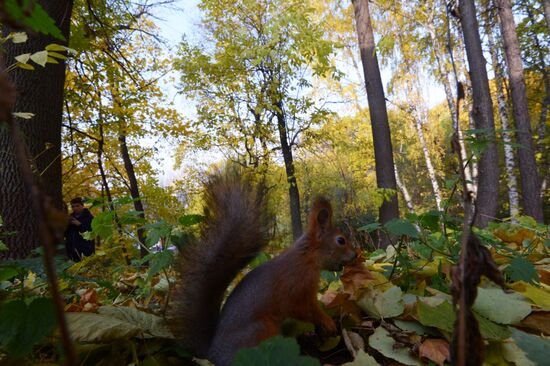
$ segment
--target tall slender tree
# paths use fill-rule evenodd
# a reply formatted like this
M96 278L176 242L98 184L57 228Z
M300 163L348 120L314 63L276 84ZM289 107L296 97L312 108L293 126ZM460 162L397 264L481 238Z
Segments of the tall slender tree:
M394 168L393 152L384 91L379 66L376 54L373 30L370 17L368 0L353 0L359 46L362 60L373 136L377 183L379 188L390 189L394 191L389 198L384 200L379 210L379 221L384 223L399 216L398 200L396 191L397 187ZM383 235L381 245L384 247L389 245L389 239Z
M529 112L527 102L526 89L521 54L512 11L511 0L496 0L505 54L510 86L514 120L516 129L516 139L519 144L518 155L521 184L521 196L524 213L535 218L539 222L543 221L542 199L540 193L540 183L535 158L535 147L533 141Z
M486 65L486 61L483 56L475 5L474 0L460 0L459 5L461 26L464 37L464 41L469 67L473 98L473 106L472 113L476 129L481 130L477 137L485 142L485 148L479 160L478 169L478 187L476 201L477 214L475 220L476 226L485 227L489 221L495 217L498 209L499 177L498 153L495 141L495 132L493 110L493 105L490 93Z
M62 208L61 183L61 133L65 70L65 64L62 60L57 64L49 64L45 67L36 67L33 71L16 68L10 75L17 89L17 100L14 108L14 112L29 112L35 115L29 120L16 120L24 137L32 159L31 163L42 184L44 191L58 208ZM0 129L0 150L2 156L0 160L0 213L6 230L16 232L16 235L10 236L4 240L9 248L8 256L14 258L25 257L33 249L40 245L39 235L28 192L22 180L13 150L13 143L9 137L6 129ZM44 50L49 43L67 43L47 35L32 33L26 42L16 44L11 42L6 43L4 59L6 65L14 64L16 56L27 53L33 53ZM55 22L66 40L68 40L73 1L69 0L50 1L40 0L38 2ZM3 35L9 34L13 29L3 26Z
M281 150L288 187L292 232L295 239L302 233L299 189L295 172L293 153L302 133L312 125L320 122L327 111L305 93L311 86L312 75L336 75L329 56L333 53L333 43L325 39L324 30L313 18L312 10L305 2L296 0L263 0L259 1L233 0L223 3L211 0L202 0L201 5L204 15L202 25L212 41L212 47L193 46L186 41L182 42L177 66L182 73L182 90L199 101L198 118L201 122L201 129L209 131L208 141L241 156L255 155L254 161L269 159L273 151Z
M498 56L497 49L491 27L487 26L487 36L495 78L498 109L501 125L503 131L504 153L506 177L506 181L508 189L509 212L513 222L517 221L517 217L519 214L519 199L517 187L517 181L515 173L516 164L512 146L512 134L510 130L510 126L507 101L504 93L505 89L503 78L503 70Z

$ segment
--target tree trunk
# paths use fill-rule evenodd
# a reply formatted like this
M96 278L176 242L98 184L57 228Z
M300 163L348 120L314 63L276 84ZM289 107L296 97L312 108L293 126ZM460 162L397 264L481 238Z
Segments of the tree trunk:
M548 28L548 32L550 35L550 0L544 0L544 11L546 22Z
M379 221L383 223L399 217L399 213L391 138L388 120L385 97L378 63L375 50L374 36L369 13L368 0L353 0L359 45L363 66L373 137L377 184L378 188L389 189L394 191L389 200L385 200L379 210ZM381 247L387 247L390 239L382 235Z
M51 198L56 207L62 209L61 176L61 130L65 73L65 63L60 60L60 64L47 64L45 68L37 65L33 71L17 68L9 74L16 87L18 94L14 110L16 112L30 112L36 114L32 119L16 121L33 158L31 163L40 180L45 193ZM15 258L22 258L28 255L30 251L40 245L37 225L32 210L32 206L27 189L24 184L15 158L13 144L6 129L0 129L0 150L2 152L0 172L0 216L4 221L4 230L17 232L17 234L3 239L9 248L8 253L1 256ZM32 53L43 50L49 43L65 43L44 34L30 33L27 42L16 44L9 41L4 44L5 51L4 58L6 67L15 62L14 57L26 53ZM73 2L69 0L47 1L37 1L56 23L65 38L69 38L70 20ZM14 30L4 26L3 33L5 35Z
M495 217L498 209L499 179L498 153L495 141L493 106L490 94L485 59L483 57L474 0L461 0L459 4L462 30L464 38L472 85L473 99L473 111L474 121L477 129L484 130L476 137L485 139L487 145L479 160L478 169L478 184L475 225L485 227L489 221Z
M524 213L535 218L539 222L543 222L542 200L540 194L540 186L538 173L535 158L535 152L531 129L530 119L527 102L526 89L520 50L513 17L511 4L510 0L497 0L498 13L500 21L501 35L502 33L506 61L510 83L513 112L516 130L516 138L520 146L518 150L519 167L521 182L521 195Z
M277 125L279 133L281 146L285 167L287 178L289 194L290 207L292 231L294 240L298 239L302 233L302 227L300 207L299 192L296 179L292 151L288 142L287 131L287 125L282 102L277 100L274 104L276 108L275 112L277 120Z
M407 208L410 213L414 213L414 206L413 206L411 197L406 186L402 181L400 178L399 172L397 166L394 167L395 173L396 183L403 196L405 203Z
M433 50L435 57L439 74L439 78L444 88L447 104L451 115L451 119L453 126L453 130L457 131L460 150L463 157L467 157L466 147L464 141L462 130L460 128L460 124L458 119L455 100L452 91L451 83L449 79L449 73L445 68L443 60L442 47L437 38L432 16L429 20L429 24L426 24L431 41L433 45ZM464 171L466 181L467 181L466 185L469 191L475 192L476 188L473 177L473 168L472 164L467 164L469 165L461 167Z
M517 188L517 180L514 172L515 168L515 162L513 150L511 145L512 139L512 133L509 129L508 111L508 107L504 93L503 76L503 70L497 52L497 46L494 41L493 33L491 27L487 25L488 46L489 46L496 84L496 91L499 115L503 132L504 149L505 167L507 179L509 207L510 215L513 223L517 222L517 218L519 215L519 200Z
M145 219L144 209L139 190L139 187L134 168L133 163L130 157L126 139L125 123L120 122L121 124L119 131L118 139L120 144L120 150L128 180L130 193L133 200L134 207L136 211L140 212L139 217ZM140 253L142 258L148 254L148 252L145 247L145 231L140 227L137 232L139 242L141 243L140 248Z
M411 108L413 113L412 114L417 133L423 153L434 195L437 210L442 211L441 202L441 193L434 168L431 159L424 135L422 125L428 122L427 112L424 107L420 94L415 92L411 83L407 82L408 95L416 100L412 104ZM418 82L417 77L414 82ZM418 90L420 87L418 84ZM416 98L412 97L416 95Z

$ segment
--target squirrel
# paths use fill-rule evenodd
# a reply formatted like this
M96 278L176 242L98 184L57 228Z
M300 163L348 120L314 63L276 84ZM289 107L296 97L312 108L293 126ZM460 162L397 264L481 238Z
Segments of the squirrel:
M244 276L221 307L226 289L237 275L267 245L269 221L265 208L265 198L262 190L238 173L219 173L210 177L205 188L205 207L200 239L180 249L180 262L177 270L179 274L169 316L169 323L177 339L195 356L208 359L218 366L230 366L238 349L254 347L264 340L280 333L281 324L287 317L314 323L326 334L337 333L336 323L319 306L317 296L321 270L339 270L357 257L357 252L339 229L333 225L331 203L321 196L315 199L309 213L307 230L291 247L278 256L257 267Z

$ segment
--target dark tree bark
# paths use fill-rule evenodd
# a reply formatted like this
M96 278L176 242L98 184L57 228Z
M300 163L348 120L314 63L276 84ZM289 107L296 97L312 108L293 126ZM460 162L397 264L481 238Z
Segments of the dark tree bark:
M124 124L121 122L118 138L120 145L121 156L123 160L125 169L128 179L130 194L133 200L134 207L136 211L140 212L139 217L145 218L143 204L141 200L137 178L135 172L133 163L130 156L126 140L126 133ZM145 232L141 227L137 232L139 242L143 245L140 245L140 251L141 257L147 256L148 252L145 248Z
M60 60L60 64L47 64L45 68L38 66L32 71L17 68L9 74L16 87L18 94L14 112L30 112L36 114L31 120L18 120L17 122L33 158L31 162L34 170L39 177L44 190L51 198L54 206L62 208L61 177L61 131L65 74L65 63ZM32 210L32 205L14 156L13 144L6 130L2 129L0 133L0 215L4 221L4 230L9 231L17 231L16 235L3 239L10 249L5 256L13 258L22 258L28 255L30 251L40 245L37 225ZM4 61L7 67L15 62L14 57L26 53L32 53L43 50L49 43L63 43L63 41L41 34L30 34L27 42L16 44L9 42L5 43ZM72 0L43 1L39 0L40 4L55 21L65 38L69 38L70 19L73 5ZM12 29L4 26L2 34L7 35Z
M275 112L277 120L277 125L279 133L281 146L287 178L289 194L292 231L294 240L298 239L302 233L302 228L299 193L295 172L292 151L288 142L287 129L287 124L283 108L283 105L281 101L276 101L273 105L277 108Z
M496 0L497 5L508 73L509 77L514 120L516 129L516 139L519 144L518 153L519 167L521 182L521 196L524 213L535 218L539 222L543 222L542 200L540 194L540 183L535 158L535 148L532 135L530 118L528 108L524 75L519 43L512 11L511 0Z
M485 131L477 136L487 141L486 147L479 160L478 169L478 186L476 204L476 214L475 225L482 227L486 226L489 221L496 216L498 207L499 177L498 152L495 142L495 134L493 110L493 105L490 94L486 66L486 61L483 56L474 0L461 0L459 5L462 31L463 32L472 85L473 101L473 115L476 129Z
M368 0L354 0L355 16L356 23L366 88L373 136L377 183L378 188L391 189L395 191L389 200L385 200L379 210L379 221L384 223L399 216L398 200L391 139L385 97L378 63L375 51L375 45L368 4ZM386 248L389 244L389 238L383 235L381 245Z

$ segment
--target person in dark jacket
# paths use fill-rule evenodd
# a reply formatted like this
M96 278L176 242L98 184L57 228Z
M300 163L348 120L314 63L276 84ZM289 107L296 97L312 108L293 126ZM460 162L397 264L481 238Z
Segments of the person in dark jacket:
M91 256L95 251L95 244L93 240L87 240L82 237L81 233L92 230L91 225L93 216L87 208L85 208L82 198L75 198L70 201L72 212L69 217L69 223L65 233L66 242L65 243L67 255L70 259L76 262L80 261L83 256Z

